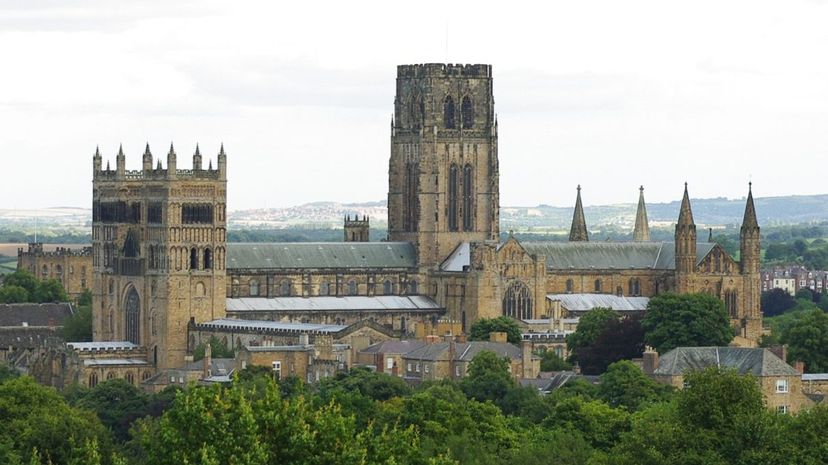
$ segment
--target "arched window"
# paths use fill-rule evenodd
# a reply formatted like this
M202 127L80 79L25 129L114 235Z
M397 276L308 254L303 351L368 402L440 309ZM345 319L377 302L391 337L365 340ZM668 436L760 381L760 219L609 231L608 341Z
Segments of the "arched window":
M406 166L406 177L405 179L406 185L404 226L405 231L418 231L419 209L419 168L418 163L408 163Z
M197 270L198 268L198 253L196 248L192 248L190 251L190 269L193 270Z
M732 319L739 319L738 310L737 291L725 291L725 303L726 309L728 313Z
M446 129L455 129L455 104L451 96L447 96L444 102L444 125Z
M280 295L283 296L290 296L291 294L291 286L290 281L286 280L283 280L280 285Z
M203 254L203 265L204 269L208 270L212 269L212 254L211 249L207 248L205 248Z
M352 296L357 295L357 291L358 287L356 281L352 280L348 282L348 295Z
M386 280L383 284L383 294L386 295L392 295L393 293L393 285L391 281L390 280Z
M635 296L640 296L640 280L637 278L633 278L630 280L629 289L630 295Z
M88 383L90 388L94 388L98 383L98 377L96 373L92 373L89 377L89 381Z
M513 282L507 289L503 302L503 315L523 320L532 319L532 301L529 289L523 282Z
M108 381L113 379L115 378L115 374L112 372L108 372L106 376L106 380Z
M568 279L566 282L566 292L568 293L572 293L574 288L574 283L572 279Z
M473 228L473 171L472 166L467 164L464 168L463 173L463 229L470 232Z
M594 291L597 292L601 292L601 281L600 279L596 279L594 283Z
M125 334L128 341L140 346L140 299L136 289L131 287L126 299L125 312L126 321L125 330Z
M451 164L449 175L448 208L448 215L449 231L457 231L458 227L457 218L457 206L458 198L457 200L458 169L456 164Z
M43 265L42 268L42 274L44 277L48 276L48 269L47 265Z
M471 100L468 96L464 96L462 100L461 108L462 120L462 127L465 129L472 129L474 121L473 110L473 105Z
M330 290L329 289L329 285L327 281L322 281L319 286L319 294L320 296L324 296L329 295Z
M417 294L418 290L418 284L416 280L411 280L409 283L409 293L412 294Z
M61 277L63 273L63 269L61 265L57 264L55 268L56 272L57 277Z
M125 379L128 383L133 384L134 384L134 376L132 372L127 372L125 375Z
M259 294L259 284L257 280L254 279L249 281L249 295L253 297L258 296Z
M142 381L148 380L151 376L151 372L147 371L144 371L142 374L141 379L142 377Z

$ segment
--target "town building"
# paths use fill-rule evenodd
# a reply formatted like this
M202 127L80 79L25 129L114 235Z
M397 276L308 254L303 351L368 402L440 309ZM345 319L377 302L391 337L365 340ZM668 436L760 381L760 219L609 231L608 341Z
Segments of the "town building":
M56 279L62 284L68 296L76 301L84 291L91 289L92 279L92 247L75 248L58 247L50 251L45 251L42 242L29 243L27 249L18 248L17 269L27 271L41 280Z

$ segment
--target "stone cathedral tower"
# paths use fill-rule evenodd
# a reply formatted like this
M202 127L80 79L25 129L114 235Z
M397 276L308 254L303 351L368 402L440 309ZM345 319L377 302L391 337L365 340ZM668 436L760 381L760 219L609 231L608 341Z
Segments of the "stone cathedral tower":
M93 336L95 341L129 341L147 348L150 362L160 369L183 366L188 348L187 325L191 318L198 322L225 317L226 157L223 147L218 155L217 168L202 169L202 155L196 146L192 170L178 169L175 151L171 144L167 159L167 168L163 170L159 159L155 169L148 144L143 155L142 171L125 170L125 156L122 149L117 153L115 170L103 169L101 155L96 151L93 160Z
M492 82L492 69L490 65L419 64L398 66L394 116L391 129L391 151L389 169L388 219L389 239L393 241L410 241L417 247L420 267L432 268L438 265L462 242L497 240L499 235L499 174L497 148L497 124L495 115Z

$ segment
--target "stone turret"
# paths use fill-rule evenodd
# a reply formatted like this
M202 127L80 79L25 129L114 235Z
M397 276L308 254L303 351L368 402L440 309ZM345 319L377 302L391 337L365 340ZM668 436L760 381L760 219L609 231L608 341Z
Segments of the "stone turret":
M223 144L222 142L218 156L217 162L218 172L219 179L224 180L226 179L226 155Z
M170 179L175 179L177 172L177 159L176 154L174 150L173 144L171 143L169 151L167 155L167 174Z
M359 215L355 215L352 219L350 215L346 215L344 222L344 242L368 242L369 240L370 221L368 216L359 217Z
M197 171L202 169L202 156L200 152L199 146L197 143L193 157L193 170Z
M570 232L569 241L588 241L588 231L586 226L585 217L582 204L581 195L581 186L577 185L577 194L575 208Z
M99 147L96 147L96 151L94 155L93 156L93 176L97 175L102 169L102 157L100 153Z
M143 171L146 175L148 173L152 170L152 156L149 145L147 142L145 149L142 162Z
M757 339L761 334L760 289L761 285L760 268L761 263L760 242L760 229L757 218L752 193L752 183L749 183L749 190L742 224L740 232L740 272L744 277L744 294L745 336L750 339Z
M675 231L675 265L677 275L682 274L694 273L697 258L696 251L697 234L691 208L687 184L685 182L685 188ZM684 289L680 281L678 292L688 292L688 289Z
M122 146L120 144L118 153L116 156L116 179L124 179L125 175L125 157Z
M643 192L645 188L641 185L633 235L633 240L636 242L650 242L650 234L646 209Z

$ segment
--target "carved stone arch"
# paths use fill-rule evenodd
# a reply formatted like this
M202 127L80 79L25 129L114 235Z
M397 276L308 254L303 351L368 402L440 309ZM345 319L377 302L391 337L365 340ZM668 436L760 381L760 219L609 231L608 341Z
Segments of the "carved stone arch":
M447 95L443 101L444 121L444 129L456 129L456 112L454 99L451 95Z
M140 306L141 304L140 297L134 286L130 285L126 289L125 296L123 302L124 302L125 332L124 332L126 340L135 344L140 345Z
M472 100L469 95L464 95L461 101L461 111L462 129L469 129L473 128L474 124L474 105Z

